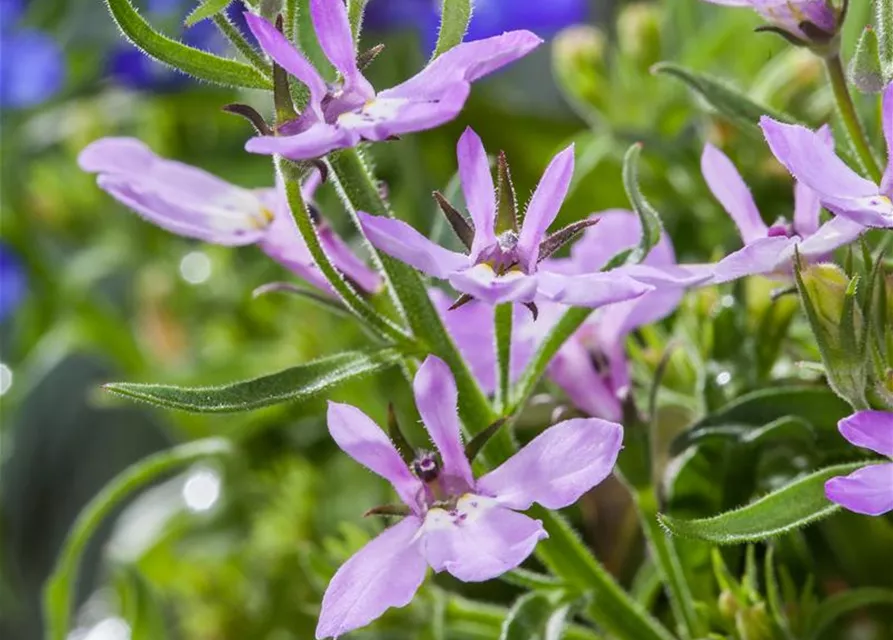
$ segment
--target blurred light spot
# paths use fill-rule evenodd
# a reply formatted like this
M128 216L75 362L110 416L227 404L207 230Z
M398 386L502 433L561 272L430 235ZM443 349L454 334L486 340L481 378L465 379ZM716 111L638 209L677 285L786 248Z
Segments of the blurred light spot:
M731 380L731 373L727 371L721 371L716 377L716 383L720 386L724 386L728 384Z
M179 267L181 276L189 283L195 285L203 283L209 279L212 269L211 261L205 253L201 251L194 251L185 255L182 259Z
M83 640L130 640L131 636L131 630L127 622L120 618L114 617L110 617L103 620L91 628L84 637Z
M4 363L0 363L0 396L6 394L12 386L13 378L12 370Z
M722 297L720 301L720 305L725 308L730 308L735 306L735 297L727 294Z
M209 469L200 469L190 474L183 486L182 493L186 505L190 510L199 512L208 510L216 503L220 496L221 482L219 474Z

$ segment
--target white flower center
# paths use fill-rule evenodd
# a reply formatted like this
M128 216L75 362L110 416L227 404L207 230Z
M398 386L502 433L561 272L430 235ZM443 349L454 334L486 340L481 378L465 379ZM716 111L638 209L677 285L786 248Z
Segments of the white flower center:
M365 103L362 108L346 112L338 116L337 121L340 126L352 127L372 124L394 119L399 111L410 100L399 98L375 98Z
M423 525L420 529L419 534L426 532L471 524L497 505L497 501L493 498L467 493L458 498L454 505L436 506L429 509L425 516Z

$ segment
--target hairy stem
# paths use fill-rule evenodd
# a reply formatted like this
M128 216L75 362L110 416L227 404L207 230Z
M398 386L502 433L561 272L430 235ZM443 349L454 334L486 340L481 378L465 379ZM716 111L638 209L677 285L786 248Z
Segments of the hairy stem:
M497 379L496 406L503 412L509 407L510 399L511 347L512 335L513 303L505 303L496 306L494 317L494 332L496 344Z
M213 22L224 36L240 53L249 63L268 78L272 76L272 70L271 66L260 52L259 52L248 42L242 34L232 23L223 11L213 16Z

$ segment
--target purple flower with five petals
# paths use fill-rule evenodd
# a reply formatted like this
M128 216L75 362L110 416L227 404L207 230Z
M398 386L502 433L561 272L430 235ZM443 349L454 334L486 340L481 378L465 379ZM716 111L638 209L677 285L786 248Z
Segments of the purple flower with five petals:
M591 223L586 221L572 225L546 238L546 231L556 217L568 190L574 166L573 146L566 148L552 159L526 208L522 224L518 225L513 196L504 161L500 159L500 197L498 202L485 150L478 136L469 127L460 138L457 149L459 172L471 223L442 201L440 205L454 212L450 221L466 231L460 235L468 250L467 254L450 251L430 241L405 222L360 212L361 225L370 242L380 250L435 278L446 280L467 299L472 298L488 303L550 301L571 305L595 307L636 297L650 291L659 283L680 283L680 275L664 273L643 265L614 270L609 273L565 274L552 271L540 265L558 246ZM680 274L683 282L688 274Z
M879 185L861 176L844 163L824 142L820 134L798 125L783 124L765 116L760 121L767 141L774 155L796 178L816 192L822 204L837 215L848 218L865 226L893 228L893 82L884 91L882 105L882 120L887 149L887 166Z
M81 152L78 161L83 170L98 174L97 183L104 190L151 222L175 234L227 246L257 245L272 258L309 283L325 291L330 291L329 285L318 269L301 237L287 204L282 187L252 190L236 186L200 169L178 162L160 158L138 139L110 137L94 141ZM319 238L335 267L366 291L376 291L380 285L380 277L359 260L345 243L322 219L316 224ZM308 201L320 182L316 172L301 188Z
M549 365L546 373L566 394L576 407L591 416L618 421L622 416L622 400L630 390L629 366L624 351L625 338L638 327L660 320L673 311L681 300L684 291L679 287L665 287L645 294L638 298L607 305L596 310L559 350ZM484 390L489 394L495 390L496 362L493 338L493 307L475 301L450 311L450 298L441 290L432 290L430 295L452 337ZM547 266L565 274L588 273L599 269L618 251L637 246L641 235L641 223L633 211L609 210L591 216L599 223L587 229L572 247L570 258L548 259ZM566 309L564 305L546 302L539 304L539 317L535 320L522 309L516 310L510 362L512 379L518 378L537 349ZM672 268L675 263L673 247L664 234L644 261L644 265L659 268Z
M341 0L310 0L311 17L323 52L340 74L341 82L329 86L301 53L271 24L262 18L246 12L247 24L264 50L272 59L306 86L310 94L309 103L299 118L280 127L277 135L256 137L248 141L246 149L253 153L278 154L296 160L317 158L333 150L355 146L363 140L380 141L402 134L434 128L455 118L465 103L472 82L525 55L543 41L529 31L513 31L491 38L461 44L436 58L414 77L392 88L377 93L358 68L357 56L345 6Z
M893 511L893 462L865 466L846 476L834 477L825 483L825 492L828 499L853 512L875 516ZM837 426L844 438L854 445L868 449L889 458L893 458L893 413L884 411L862 410L840 421Z
M736 7L748 7L753 9L763 17L775 29L785 33L795 40L805 43L812 42L827 42L837 33L843 20L842 11L832 6L830 0L705 0L714 4Z
M865 229L861 224L839 216L820 226L821 203L817 194L802 182L796 182L794 193L794 211L792 224L782 219L769 226L764 223L750 190L729 158L718 149L709 144L704 149L701 160L702 173L711 191L734 221L744 242L743 248L730 254L714 265L702 265L712 273L712 283L723 283L749 275L764 274L790 274L791 262L797 252L806 259L821 260L835 249L854 241ZM815 134L825 150L833 150L833 139L830 130L826 125Z
M476 479L461 442L455 382L447 364L432 355L423 362L412 384L419 412L439 455L422 450L408 465L383 431L357 407L330 402L327 425L336 443L358 462L390 482L405 505L405 518L376 537L339 568L325 592L316 638L336 637L372 622L390 608L408 605L425 578L428 565L437 572L446 571L465 583L490 580L520 565L547 534L541 523L519 512L537 503L551 510L569 506L610 474L622 444L622 426L599 419L573 419L551 426L499 467Z

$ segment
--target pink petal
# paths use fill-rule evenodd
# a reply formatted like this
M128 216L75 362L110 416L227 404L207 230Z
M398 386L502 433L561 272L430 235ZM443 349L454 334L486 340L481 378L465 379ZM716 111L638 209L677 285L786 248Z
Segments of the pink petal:
M847 476L836 477L827 481L825 485L825 491L827 498L849 510L857 513L875 516L883 514L893 510L893 463L867 465Z
M349 278L365 291L372 293L378 291L383 283L378 273L368 267L366 263L362 261L340 236L325 222L318 230L319 239L326 253L336 268L343 274Z
M793 222L795 232L803 238L810 236L818 230L822 205L818 194L803 183L795 181L794 200L795 204ZM834 143L832 131L828 125L824 125L817 132L817 136L821 138L830 150L834 151Z
M461 136L457 145L458 168L467 208L473 221L475 233L470 255L474 261L482 250L496 242L494 227L496 206L495 189L486 152L480 139L469 126Z
M245 146L247 152L269 155L278 154L293 160L302 160L319 158L334 150L354 146L359 142L359 137L356 133L344 128L322 123L318 123L297 134L281 136L257 136L249 139Z
M358 212L362 228L369 241L379 250L418 269L423 272L436 278L445 279L455 272L468 266L468 257L448 250L427 239L405 222L382 216L375 216L362 212Z
M448 278L450 283L456 290L470 295L477 299L492 305L507 302L529 302L534 298L537 288L537 275L532 276L516 271L511 271L502 275L496 275L492 268L485 264L481 264L452 273Z
M440 289L429 289L429 290L429 295L448 332L471 369L473 374L485 392L491 394L495 389L495 356L493 330L494 307L479 301L473 301L453 310L448 310L455 300Z
M621 209L611 209L591 214L590 218L600 220L597 224L586 229L582 235L571 247L571 261L575 267L567 273L581 274L599 271L619 252L637 246L641 237L641 224L637 215L632 211ZM663 233L657 245L649 253L644 263L655 266L675 264L675 253L666 233Z
M592 321L599 344L609 344L622 343L628 334L639 327L657 322L672 313L682 300L685 290L676 286L652 291L634 299L610 304L598 310L598 318ZM712 275L704 271L699 279L703 283L708 282Z
M347 90L356 91L368 99L374 96L374 90L359 70L356 61L356 51L345 4L340 0L310 0L311 17L319 44L328 59L345 80Z
M838 426L840 432L849 442L857 446L869 449L884 456L893 457L893 412L870 410L863 410L839 421Z
M459 500L455 510L450 512L440 508L431 509L426 515L422 530L423 552L428 562L436 572L446 571L458 579L467 582L477 582L492 579L518 566L530 556L539 540L548 537L540 521L501 507L488 498L467 493Z
M464 490L473 486L474 480L469 462L465 455L460 432L461 428L458 415L458 395L454 377L448 366L436 356L427 356L416 374L413 384L413 390L417 407L428 432L441 455L444 475L450 478L459 478L464 484Z
M327 88L324 80L306 58L267 20L246 10L244 16L248 26L260 45L263 51L288 72L306 85L310 93L310 103L309 108L321 115L320 105L327 92Z
M624 429L618 424L597 418L567 420L548 428L503 464L480 479L476 487L479 492L495 497L499 504L512 509L527 509L535 502L549 509L558 509L568 506L611 474L621 447Z
M712 267L714 276L711 282L715 284L732 281L747 276L761 274L770 274L787 265L793 255L794 248L797 244L797 239L780 236L762 238L747 245L743 248L728 255Z
M544 238L546 231L555 219L566 196L574 170L574 146L571 145L554 157L545 171L526 209L517 247L522 263L522 267L529 272L536 265L540 244Z
M380 534L361 549L339 568L326 590L323 600L315 637L319 640L331 637L337 637L364 626L375 620L391 607L403 607L410 603L426 576L427 566L416 537L422 524L418 518L409 516Z
M701 167L702 173L711 191L734 221L745 244L766 236L767 228L761 217L750 190L729 158L713 145L706 144L701 159Z
M423 488L419 480L413 475L388 437L365 413L353 406L329 401L327 419L329 432L340 448L362 465L389 481L407 506L416 510L418 497Z
M798 244L798 251L802 256L816 260L823 260L833 251L838 248L849 244L856 240L867 229L860 224L843 217L838 216L823 225L816 232Z
M622 409L617 396L601 374L596 370L591 353L578 339L573 337L562 346L546 370L548 375L567 395L574 405L590 416L616 421L622 419Z
M441 97L457 82L471 83L488 74L522 57L542 43L541 39L529 31L512 31L498 36L460 44L438 57L414 77L397 86L382 93L392 97L428 98Z
M620 301L632 299L654 290L653 286L648 285L630 276L613 272L603 272L584 275L570 276L540 270L537 274L539 295L547 300L565 305L590 307L595 308Z

